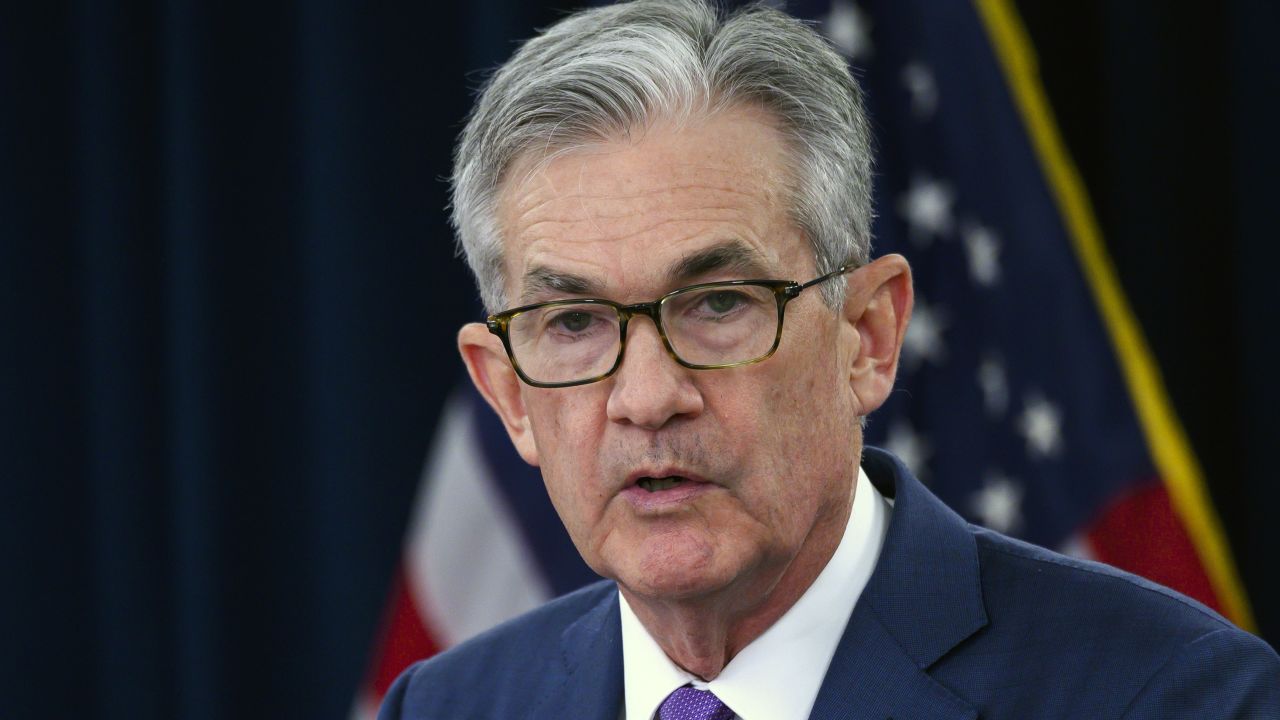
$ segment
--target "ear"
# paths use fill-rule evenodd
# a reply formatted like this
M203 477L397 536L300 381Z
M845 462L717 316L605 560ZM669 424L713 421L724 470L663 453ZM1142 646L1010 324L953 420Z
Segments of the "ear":
M881 257L857 270L850 276L844 309L844 319L853 329L856 342L850 363L850 384L859 405L858 414L864 416L878 408L884 403L893 387L899 357L913 306L913 291L910 267L903 256L892 254Z
M458 333L458 348L474 385L501 419L517 451L525 461L534 466L538 466L538 455L522 394L522 385L511 364L500 339L491 333L485 325L480 323L467 323Z

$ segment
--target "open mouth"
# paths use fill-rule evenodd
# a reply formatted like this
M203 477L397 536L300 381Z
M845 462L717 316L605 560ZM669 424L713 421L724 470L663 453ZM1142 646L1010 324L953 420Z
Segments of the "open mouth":
M687 481L687 478L679 476L668 476L659 478L649 477L644 477L639 479L636 484L641 488L651 493L672 489Z

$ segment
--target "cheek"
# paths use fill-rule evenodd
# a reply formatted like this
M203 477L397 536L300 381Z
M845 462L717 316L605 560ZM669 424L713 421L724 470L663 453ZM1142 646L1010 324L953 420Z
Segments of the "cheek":
M542 389L528 394L525 400L529 421L543 466L581 463L579 454L592 445L592 439L597 437L602 430L604 418L602 407L595 407L579 393L557 389Z
M705 397L720 399L715 405L716 435L720 441L715 451L724 458L734 458L733 473L740 481L734 491L738 501L724 517L710 518L712 527L736 527L742 532L742 518L735 514L744 513L752 518L756 529L749 534L762 533L780 540L794 536L792 515L803 500L794 482L792 465L798 461L803 447L803 403L797 401L792 383L796 380L776 372L766 373L759 372L734 378L727 374L716 379L733 380L716 387L705 387Z
M531 396L526 401L542 474L551 501L575 541L598 519L602 511L604 496L598 470L597 454L593 449L599 446L598 438L602 427L603 414L562 391L548 390Z
M844 474L850 461L842 446L852 444L851 421L845 423L845 398L839 391L840 376L834 358L814 344L788 358L787 370L769 379L768 388L761 396L768 398L760 410L761 416L767 418L761 443L770 449L767 489L773 493L774 523L787 534L807 532L809 522L820 506L829 501L826 485Z

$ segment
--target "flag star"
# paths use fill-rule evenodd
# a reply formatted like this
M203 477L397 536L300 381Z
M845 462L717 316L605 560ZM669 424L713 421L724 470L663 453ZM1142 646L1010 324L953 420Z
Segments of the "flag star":
M1017 429L1025 437L1028 455L1041 458L1054 456L1060 452L1062 444L1062 420L1061 411L1053 404L1041 395L1033 394L1024 403L1024 409L1017 421Z
M922 120L930 118L936 111L939 97L937 85L933 73L925 64L918 62L911 62L904 67L901 74L901 80L911 96L911 111L916 118Z
M968 259L970 275L977 284L990 287L999 281L1001 269L999 263L1000 243L994 232L985 226L977 223L967 223L962 231L963 239Z
M899 199L897 208L908 224L908 235L916 245L925 245L935 237L941 237L951 232L953 222L952 209L955 200L954 193L947 183L918 174L912 181L911 186Z
M849 59L864 61L869 59L872 53L872 46L869 35L870 23L866 16L859 7L849 0L833 0L829 14L823 20L822 27L825 34L835 47Z
M897 457L919 477L924 478L928 474L926 464L931 453L931 449L927 441L919 435L905 418L896 418L892 423L888 431L886 439L886 449Z
M978 383L983 393L984 405L989 415L996 416L1003 414L1007 407L1009 394L1007 377L1003 362L997 357L989 355L981 361L978 370Z
M1021 509L1023 490L1017 483L1001 474L995 473L986 478L982 487L972 496L970 508L984 526L1001 533L1012 533L1022 526L1022 514Z
M946 349L943 339L943 333L947 325L947 320L942 311L930 307L921 297L917 296L903 344L903 359L908 371L915 371L925 360L935 365L941 364L946 359Z

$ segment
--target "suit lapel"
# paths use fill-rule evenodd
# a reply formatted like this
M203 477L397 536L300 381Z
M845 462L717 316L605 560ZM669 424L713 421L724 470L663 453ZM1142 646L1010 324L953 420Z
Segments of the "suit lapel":
M977 718L976 709L929 676L928 668L958 644L980 630L987 622L982 599L976 543L965 522L933 496L892 455L867 447L862 465L879 492L895 500L891 523L874 572L854 610L815 703L811 718L872 718L876 720L912 718Z
M931 665L986 624L975 541L965 522L934 497L893 456L873 448L864 450L863 467L882 494L895 499L892 520L875 570L856 606L821 687L810 717L815 719L974 720L977 710L927 674ZM546 718L574 717L613 720L619 716L623 694L621 634L616 588L564 631L561 637L563 668L529 668L554 676L546 696L530 709L529 717Z
M815 720L972 720L978 716L974 709L934 680L905 654L892 636L869 610L861 605L855 611L821 688L810 716Z
M620 620L616 586L610 585L611 591L594 607L565 629L561 637L563 668L549 671L563 673L543 701L530 712L529 718L574 718L616 720L620 711L623 692L623 677ZM536 673L543 669L530 668Z

